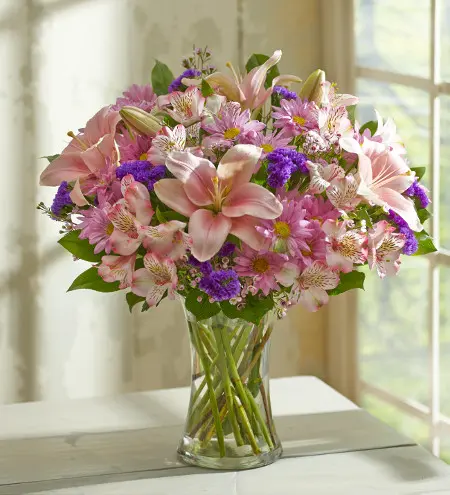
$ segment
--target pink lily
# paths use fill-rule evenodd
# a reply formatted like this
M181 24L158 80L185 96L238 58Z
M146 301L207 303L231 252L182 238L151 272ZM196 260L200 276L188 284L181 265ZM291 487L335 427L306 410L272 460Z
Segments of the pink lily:
M173 260L169 258L160 257L153 253L148 253L143 257L144 268L136 270L133 275L131 287L132 292L139 296L145 297L147 304L151 307L157 305L163 297L167 290L169 299L174 299L174 292L178 282L176 266Z
M174 210L190 218L189 225L189 233L192 238L192 254L200 261L206 261L216 254L230 233L236 235L257 251L262 246L263 238L256 230L252 221L248 217L267 219L277 218L282 213L282 205L272 193L261 186L249 182L261 154L261 149L251 145L236 145L226 152L217 168L207 159L197 157L188 152L172 152L166 161L166 166L177 179L162 179L155 184L155 192L161 201Z
M122 191L124 198L116 202L108 211L108 217L114 226L114 230L111 235L110 240L113 252L125 256L130 255L138 249L144 239L145 234L140 227L149 225L154 213L151 204L148 190L144 185L134 180L133 176L127 175L122 179L121 183Z
M157 254L165 256L175 260L180 260L186 253L186 249L191 248L192 242L190 236L184 232L186 225L186 223L174 220L155 226L151 226L147 227L143 226L139 229L146 235L143 241L144 248Z
M102 262L98 269L98 273L105 282L109 282L120 281L119 289L123 289L131 286L133 272L137 255L134 254L129 256L116 256L110 255L102 257Z
M328 245L327 248L327 263L331 268L335 268L345 273L353 272L353 264L363 264L367 260L368 250L366 246L367 242L367 236L359 232L351 230L346 231L346 223L330 220L326 220L322 226L322 229L327 236Z
M370 270L375 266L380 279L389 276L396 275L400 268L400 263L399 258L403 247L405 243L405 235L398 233L394 233L395 229L387 221L383 220L378 222L368 233L368 263Z
M248 109L252 110L261 107L273 92L273 87L277 85L283 85L292 82L301 82L301 79L292 75L281 75L273 79L271 87L267 89L264 86L268 71L280 61L282 54L281 50L276 50L268 60L261 65L254 68L247 74L243 78L238 75L230 63L226 65L231 69L233 77L217 72L210 75L205 78L208 83L221 94L225 96L230 100L239 102L244 110Z
M157 100L159 108L167 113L176 121L186 126L193 124L201 119L205 105L205 99L202 95L200 89L194 86L191 86L184 92L175 91L166 95L159 96Z
M412 230L420 232L423 228L419 219L413 202L401 194L412 185L415 179L415 175L400 156L390 151L379 152L379 148L378 143L374 143L364 138L363 150L364 154L359 154L359 169L360 183L358 189L358 195L371 203L393 210L404 219Z
M77 181L99 173L106 165L107 159L117 163L118 154L114 138L117 125L121 118L118 112L112 110L108 107L104 107L88 121L82 133L76 135L68 133L73 139L63 151L59 157L52 161L42 173L40 179L40 185L57 186L63 181ZM80 196L71 197L75 203L80 202ZM79 188L78 183L75 189Z

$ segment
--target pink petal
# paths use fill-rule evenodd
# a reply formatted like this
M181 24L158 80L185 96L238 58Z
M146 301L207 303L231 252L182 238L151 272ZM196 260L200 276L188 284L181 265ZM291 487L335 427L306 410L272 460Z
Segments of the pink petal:
M86 124L84 130L84 139L88 141L92 144L97 143L105 134L114 134L117 124L122 119L118 111L112 111L109 106L105 106L98 111Z
M102 169L106 166L106 157L101 152L97 146L93 146L87 150L82 152L80 155L87 167L91 173L95 173Z
M416 211L413 201L403 196L398 192L387 188L377 190L379 198L387 204L390 209L391 209L403 218L407 222L409 227L413 230L419 232L423 230L423 226L421 224Z
M70 182L80 178L88 176L91 173L89 169L80 157L80 153L76 152L69 152L61 155L50 163L42 173L40 177L40 185L47 186L59 186L64 181Z
M359 156L358 169L361 181L365 184L369 186L372 184L372 163L369 157L365 155L360 154Z
M217 169L217 175L222 180L231 180L234 188L242 184L248 183L254 172L259 159L261 158L262 149L253 145L241 144L233 147L227 151L221 160Z
M191 251L194 256L200 261L207 261L218 252L225 241L231 229L232 221L221 213L215 214L209 210L199 209L191 216L189 224L189 233L192 238L193 243Z
M214 165L208 160L194 155L187 151L173 151L166 160L166 166L172 174L184 184L184 188L187 195L191 201L199 206L205 206L212 203L211 192L213 189L213 180L217 175Z
M81 190L79 179L77 179L72 190L70 194L70 198L74 204L75 203L78 206L84 206L89 204L89 203L86 199Z
M192 215L197 210L197 206L193 204L187 196L184 189L183 183L177 179L160 179L154 186L154 190L159 199L167 206L173 209L177 212L188 217Z
M259 251L263 247L265 239L256 229L256 226L259 220L247 215L241 217L233 218L232 225L230 233L236 236L253 249Z
M132 278L131 289L133 293L139 296L145 297L149 291L149 290L153 288L155 284L153 279L149 272L144 268L142 268L135 271Z
M206 77L205 80L214 88L218 89L220 93L226 96L229 100L234 101L241 101L244 99L244 95L238 86L235 81L228 76L220 72L216 72Z
M298 266L292 263L285 263L281 270L275 275L278 282L287 287L293 284L295 280L298 276L300 271Z
M324 305L328 303L329 297L326 291L320 288L312 287L305 291L302 291L300 296L299 301L305 308L314 313Z
M226 199L222 211L227 217L239 217L245 215L250 215L258 218L267 219L274 219L281 215L283 208L281 204L278 200L271 192L259 185L252 183L246 183L233 190Z
M136 252L139 247L141 243L141 238L132 238L127 235L119 230L115 229L113 233L111 234L110 239L112 250L115 253L120 255L127 256L132 254Z
M144 185L135 181L126 188L124 197L127 203L133 212L135 212L137 220L143 225L149 225L154 213L149 197L148 191Z

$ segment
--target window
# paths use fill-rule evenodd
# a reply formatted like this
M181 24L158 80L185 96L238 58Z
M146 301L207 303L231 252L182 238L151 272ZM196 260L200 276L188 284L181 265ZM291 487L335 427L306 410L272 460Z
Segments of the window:
M431 206L433 216L424 226L435 238L439 251L426 257L405 257L399 277L379 281L372 272L366 279L366 292L358 294L357 334L358 338L359 402L372 413L450 462L450 0L354 0L355 90L361 98L359 120L374 120L373 106L385 117L392 116L408 150L408 156L413 166L428 166L424 181L432 190L433 202Z

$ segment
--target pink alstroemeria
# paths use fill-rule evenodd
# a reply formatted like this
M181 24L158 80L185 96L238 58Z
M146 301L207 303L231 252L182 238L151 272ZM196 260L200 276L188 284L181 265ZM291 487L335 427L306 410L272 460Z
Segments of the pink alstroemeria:
M358 189L358 195L373 204L385 207L387 210L391 209L405 220L413 231L421 231L423 228L417 214L413 201L401 194L412 185L415 180L415 174L411 172L408 166L400 156L390 151L384 151L380 153L377 144L365 139L363 147L364 154L360 154L358 163L360 182Z
M397 274L400 268L400 263L399 258L406 239L404 235L399 233L395 233L395 228L390 225L387 221L383 220L378 222L368 233L368 263L370 270L375 266L378 274L380 278Z
M316 163L307 160L306 166L308 167L310 174L310 182L308 192L312 194L319 194L325 191L330 186L332 181L337 178L342 178L346 175L344 169L339 165L335 163L326 164Z
M368 252L367 245L367 236L360 232L353 230L346 230L346 223L336 221L328 220L321 226L327 237L328 244L327 247L327 253L326 257L327 263L331 268L335 268L345 273L350 273L353 269L353 264L363 264L367 259Z
M261 154L261 149L251 145L237 145L228 150L216 168L209 160L195 156L188 152L172 152L166 161L166 166L177 179L162 179L155 184L154 190L160 200L169 207L190 218L189 225L189 233L192 238L192 254L200 261L206 261L217 253L230 233L235 235L255 249L260 249L263 240L249 217L268 219L278 218L282 211L282 205L272 193L261 186L249 182Z
M176 265L172 259L159 256L153 253L147 253L143 259L144 267L135 271L133 275L131 287L132 292L139 296L145 297L147 304L151 307L157 305L167 291L169 299L174 299L174 292L178 282Z
M184 232L187 223L174 220L156 226L142 227L139 230L144 233L143 245L145 249L150 250L156 254L168 257L176 261L180 259L186 254L186 250L192 246L192 242L190 236Z
M335 288L339 283L339 275L324 263L320 261L314 261L311 265L307 266L301 273L299 267L290 263L286 264L282 273L278 275L280 283L286 286L292 285L292 293L299 293L297 299L304 307L310 311L315 312L328 302L329 296L326 291Z
M116 256L110 255L102 257L102 262L98 269L98 273L105 282L111 282L120 281L119 289L123 289L131 286L132 281L132 277L136 259L136 255L134 254L129 256Z
M205 105L205 99L202 95L200 89L194 86L191 86L184 92L175 91L166 95L162 95L158 97L157 102L160 109L167 113L176 121L186 126L193 124L201 119Z
M154 213L147 188L142 184L134 180L133 175L127 175L121 180L122 191L124 198L116 202L108 211L108 217L114 226L114 230L110 238L113 252L122 255L130 255L138 249L144 239L145 234L140 227L149 225Z
M173 151L181 151L185 149L186 141L186 128L180 124L175 126L173 130L168 127L164 126L161 131L152 141L152 145L147 154L147 159L154 165L164 165L168 154Z
M40 177L40 185L57 186L63 181L71 182L77 180L77 184L71 195L72 201L80 206L86 204L79 187L78 181L98 173L105 167L108 158L113 164L118 160L115 138L116 127L121 118L118 112L113 111L108 107L104 107L88 121L82 133L76 135L69 133L73 138L69 144L63 151L59 157L52 161L42 173Z
M282 54L281 50L276 50L268 60L261 65L253 68L250 72L243 77L238 75L230 63L226 63L232 72L232 77L219 72L213 73L205 78L208 83L220 94L226 96L229 100L239 102L243 109L248 109L253 110L262 106L267 99L271 96L274 86L279 85L284 85L293 82L299 82L302 80L297 77L292 75L281 75L274 78L270 87L266 89L264 85L269 70L280 61Z
M360 198L357 197L358 186L358 182L352 174L349 174L342 178L336 178L332 180L328 188L325 190L328 198L335 208L344 211L350 211L354 209L356 205L360 202Z

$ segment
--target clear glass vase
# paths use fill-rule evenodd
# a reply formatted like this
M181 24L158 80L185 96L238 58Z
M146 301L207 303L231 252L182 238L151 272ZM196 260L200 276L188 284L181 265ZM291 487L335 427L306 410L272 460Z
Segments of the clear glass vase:
M275 318L270 314L266 315L258 325L239 319L229 319L222 312L206 320L199 321L185 308L192 350L192 378L190 402L183 436L178 449L178 454L183 461L189 464L215 469L229 469L234 470L254 468L272 463L281 456L282 450L275 428L271 412L268 369L269 342Z

